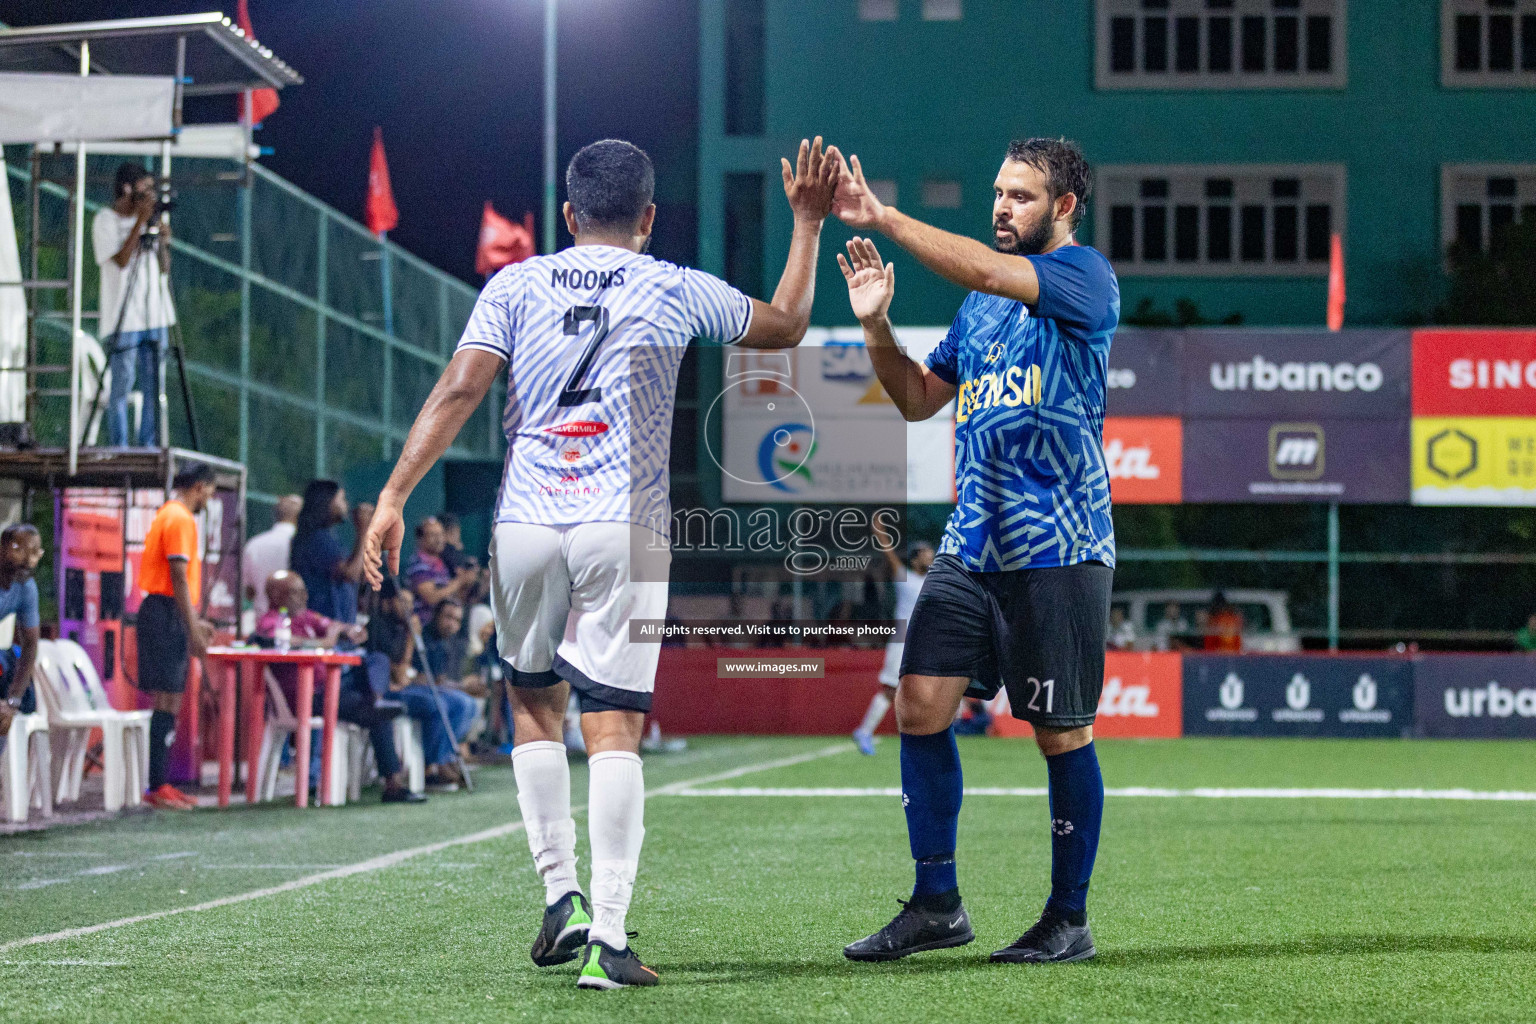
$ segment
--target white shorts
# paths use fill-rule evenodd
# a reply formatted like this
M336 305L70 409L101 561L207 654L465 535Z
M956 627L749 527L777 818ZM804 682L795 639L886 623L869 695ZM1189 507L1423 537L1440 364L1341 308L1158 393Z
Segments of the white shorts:
M900 672L904 643L900 642L892 642L887 645L884 661L878 677L879 684L887 687L894 688L898 686L900 679Z
M670 551L665 540L644 526L614 521L558 526L512 523L496 523L490 552L491 594L500 656L512 666L512 686L545 688L565 679L578 691L583 711L616 710L649 711L660 650L659 643L630 643L629 620L666 618Z

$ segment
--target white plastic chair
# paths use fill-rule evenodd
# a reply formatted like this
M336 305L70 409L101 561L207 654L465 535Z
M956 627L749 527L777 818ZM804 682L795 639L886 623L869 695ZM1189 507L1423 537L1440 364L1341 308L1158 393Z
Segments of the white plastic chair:
M419 723L404 714L393 720L393 734L397 755L407 776L407 788L416 793L424 792L425 785L425 759ZM359 746L355 744L349 748L352 760L349 770L349 800L360 800L362 786L378 778L376 754L371 741Z
M51 782L51 746L47 717L41 713L14 716L6 738L5 756L0 759L0 774L7 794L6 815L9 822L25 822L29 816L29 807L37 807L45 818L53 815L53 798Z
M57 788L58 802L72 802L79 799L90 735L92 729L101 729L105 810L117 811L125 804L139 806L147 776L150 711L119 711L111 707L94 668L84 650L72 641L39 641L35 683L51 732L64 734L66 739Z
M402 765L406 771L408 788L415 793L422 793L425 789L425 764L424 747L420 723L408 715L402 714L393 720L395 746Z
M269 669L263 669L269 702L269 710L257 759L258 773L257 793L260 800L275 799L277 777L285 742L299 727L298 721L277 681ZM333 735L331 784L329 792L322 795L324 804L335 806L343 805L348 797L353 748L360 749L367 744L367 733L352 723L339 721ZM308 728L319 731L323 725L323 716L313 715L308 718ZM308 771L308 765L296 765L295 771Z

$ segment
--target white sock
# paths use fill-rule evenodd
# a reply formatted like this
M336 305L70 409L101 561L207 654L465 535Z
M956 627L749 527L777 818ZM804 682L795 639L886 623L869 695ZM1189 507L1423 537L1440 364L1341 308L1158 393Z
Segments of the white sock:
M644 790L642 762L638 755L622 751L605 751L589 757L589 793L588 814L590 841L593 860L591 894L594 920L590 930L590 940L603 942L615 950L623 950L627 945L625 921L637 872L639 854L643 840Z
M872 699L860 726L859 731L872 734L879 727L891 705L891 700L888 689L882 686Z
M513 747L512 760L525 831L536 868L546 888L546 905L552 905L568 892L578 891L575 825L571 812L569 769L564 745L558 742L538 741Z

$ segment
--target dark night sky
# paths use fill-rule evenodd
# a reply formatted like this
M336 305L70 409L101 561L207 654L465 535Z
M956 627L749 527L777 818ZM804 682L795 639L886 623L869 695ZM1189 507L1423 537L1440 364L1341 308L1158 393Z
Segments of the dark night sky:
M436 265L472 282L475 241L484 200L515 221L528 209L541 214L543 0L249 0L256 37L304 76L306 84L283 92L281 108L258 134L258 142L276 151L262 163L346 213L361 220L373 126L382 125L401 222L391 238ZM694 253L697 95L697 0L565 0L560 4L559 105L560 168L579 145L608 135L627 138L646 149L657 163L659 215L654 253L685 262ZM235 0L0 0L0 20L14 26L222 10L233 18Z

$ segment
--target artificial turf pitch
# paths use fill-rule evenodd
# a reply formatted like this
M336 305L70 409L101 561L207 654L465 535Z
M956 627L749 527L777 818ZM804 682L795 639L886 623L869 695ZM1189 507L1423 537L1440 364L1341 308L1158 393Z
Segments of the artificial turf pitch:
M689 753L647 758L648 800L645 847L630 922L637 949L662 975L659 988L605 994L575 990L575 965L540 971L526 956L542 902L523 835L515 831L255 898L38 944L16 940L237 896L517 821L510 768L481 769L475 794L438 795L422 808L363 804L310 812L281 807L132 815L107 823L0 838L0 1021L585 1021L664 1022L781 1020L1474 1021L1536 1019L1536 803L1397 799L1109 798L1089 907L1100 955L1082 964L1045 967L990 965L985 957L1031 924L1048 889L1047 803L1039 796L967 796L961 825L959 879L979 937L973 945L886 964L849 964L840 947L888 921L912 881L899 798L888 796L687 796L677 790L898 786L897 743L887 739L873 759L822 738L724 738L695 741ZM1100 742L1107 786L1536 789L1531 743L1187 740ZM967 787L1043 787L1044 765L1027 741L962 739ZM573 760L575 801L584 804L585 768ZM734 773L799 755L810 759L792 765Z

